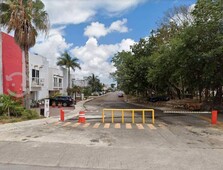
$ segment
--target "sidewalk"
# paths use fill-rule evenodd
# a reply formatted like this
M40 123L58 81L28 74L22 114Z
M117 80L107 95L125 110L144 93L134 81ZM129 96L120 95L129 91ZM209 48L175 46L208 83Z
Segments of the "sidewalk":
M44 125L55 122L59 120L60 120L60 115L56 115L58 116L47 117L49 118L38 119L25 121L13 123L4 124L0 124L0 132L3 131L12 130L24 127L36 126L40 125ZM87 100L81 101L76 104L74 110L70 111L69 112L65 111L65 120L68 119L78 116L79 112L82 110L84 110L84 103L89 101L93 99L89 99Z

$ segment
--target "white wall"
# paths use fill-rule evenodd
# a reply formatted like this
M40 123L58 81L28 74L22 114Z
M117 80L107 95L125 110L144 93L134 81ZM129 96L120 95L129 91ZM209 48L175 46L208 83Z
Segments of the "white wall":
M43 81L43 85L41 91L39 92L39 96L38 96L40 99L49 97L49 86L48 81L49 67L49 63L46 58L43 57L42 60L43 64L41 69L40 67L40 79L41 79L45 80Z
M53 91L54 90L55 90L54 86L53 81L54 76L59 77L61 77L63 79L63 71L57 68L51 67L49 68L48 81L49 90ZM62 80L62 84L63 82L64 80Z
M62 68L62 66L60 69L63 73L63 88L62 93L65 95L67 95L68 79L68 70L66 68Z
M81 87L87 87L88 85L88 80L86 79L81 79L83 80L78 79L77 80L73 80L73 84Z
M44 98L50 97L49 96L49 85L48 81L49 69L49 63L46 58L37 54L31 54L30 52L29 56L30 66L29 71L30 69L30 83L31 91L37 91L37 100ZM43 80L42 85L39 87L33 87L31 86L32 80L32 69L33 69L39 70L39 77L42 81Z

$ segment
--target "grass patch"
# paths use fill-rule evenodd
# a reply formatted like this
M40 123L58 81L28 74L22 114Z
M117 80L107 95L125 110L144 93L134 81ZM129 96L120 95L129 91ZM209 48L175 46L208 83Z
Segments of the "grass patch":
M19 118L17 117L10 117L10 118L6 116L0 116L0 124L13 123L23 121L23 120L20 116Z

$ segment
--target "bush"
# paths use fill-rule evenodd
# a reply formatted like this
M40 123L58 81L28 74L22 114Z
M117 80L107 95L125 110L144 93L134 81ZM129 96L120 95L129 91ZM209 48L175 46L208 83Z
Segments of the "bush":
M86 97L87 97L91 95L91 88L89 87L85 87L85 89L84 87L82 91L84 95Z
M39 114L36 111L32 110L27 110L23 107L21 103L21 99L17 99L12 97L13 96L5 95L0 95L0 101L1 105L0 106L0 118L1 120L5 120L6 123L6 117L9 121L13 121L9 119L14 119L16 116L16 119L22 119L19 121L23 120L26 120L35 119L39 118ZM16 121L18 120L14 120Z
M7 95L0 95L0 101L1 105L0 107L1 113L0 115L8 114L8 116L11 116L11 113L16 112L18 106L21 106L21 104L15 99L11 96Z
M39 118L39 115L36 111L32 110L25 110L20 114L22 115L22 119L25 120L35 119Z

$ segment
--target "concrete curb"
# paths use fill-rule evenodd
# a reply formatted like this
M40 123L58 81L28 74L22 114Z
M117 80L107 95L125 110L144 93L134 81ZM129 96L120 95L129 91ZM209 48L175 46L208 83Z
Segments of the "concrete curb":
M42 125L47 125L47 124L55 122L60 120L60 116L52 116L54 117L50 117L41 119L30 120L19 122L3 124L0 125L0 132L8 130L13 130L25 127L35 126ZM65 113L65 120L68 119L78 116L80 111L85 109L84 107L84 103L85 103L91 100L92 99L88 99L88 100L78 102L75 108L75 110L68 112L70 113Z

